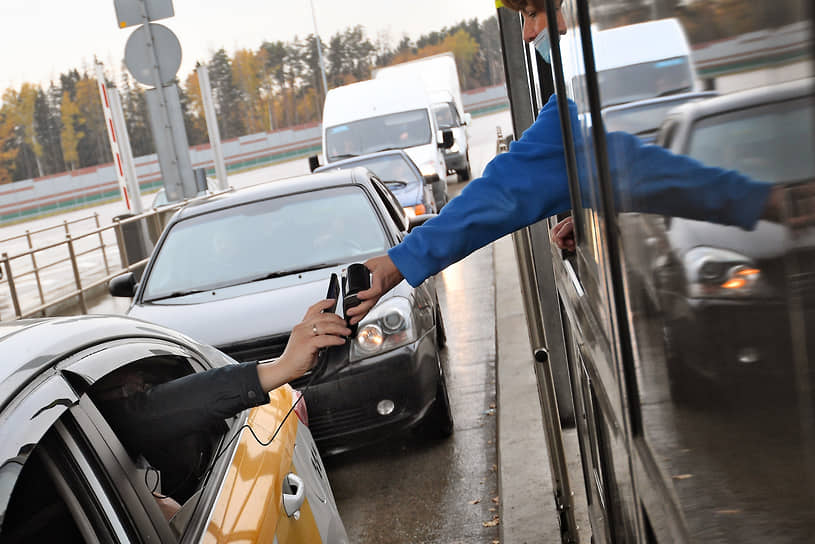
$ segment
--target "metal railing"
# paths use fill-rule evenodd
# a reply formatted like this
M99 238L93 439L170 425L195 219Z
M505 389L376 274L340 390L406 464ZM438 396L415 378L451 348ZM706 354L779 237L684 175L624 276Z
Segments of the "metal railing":
M144 267L154 246L170 217L180 208L192 201L204 200L211 196L202 196L126 218L114 218L112 225L100 226L98 214L71 221L64 221L60 224L0 240L5 248L11 242L25 242L21 249L11 254L7 251L0 253L0 322L44 315L57 306L73 303L84 315L88 312L87 300L90 294L95 294L114 277L126 271L138 271ZM64 239L37 245L33 237L64 228ZM95 228L80 232L71 232L71 226L94 219Z

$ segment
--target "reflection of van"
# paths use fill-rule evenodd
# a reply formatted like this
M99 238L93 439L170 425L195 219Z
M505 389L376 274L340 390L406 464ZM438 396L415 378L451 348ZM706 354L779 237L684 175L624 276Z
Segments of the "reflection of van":
M592 39L602 108L650 98L700 90L688 40L678 19L672 18L618 27L600 31L592 29ZM588 111L588 104L585 94L585 71L578 36L571 36L561 41L563 68L570 97L577 103L580 111Z
M323 153L326 164L352 157L390 149L403 149L419 168L426 181L433 184L435 202L441 207L448 199L444 150L452 146L453 140L452 132L440 130L432 111L430 99L420 82L381 80L369 80L332 89L327 93L323 115Z

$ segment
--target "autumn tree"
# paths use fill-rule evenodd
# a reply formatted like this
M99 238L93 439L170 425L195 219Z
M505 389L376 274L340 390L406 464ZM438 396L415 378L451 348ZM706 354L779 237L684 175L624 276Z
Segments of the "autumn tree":
M61 113L62 127L61 134L62 150L64 159L71 170L75 169L79 162L79 156L78 149L79 143L84 134L78 127L83 123L79 107L71 98L69 91L64 91L61 104Z
M6 184L12 182L12 173L18 150L13 144L15 128L14 124L8 112L9 108L8 104L4 104L0 110L0 184Z

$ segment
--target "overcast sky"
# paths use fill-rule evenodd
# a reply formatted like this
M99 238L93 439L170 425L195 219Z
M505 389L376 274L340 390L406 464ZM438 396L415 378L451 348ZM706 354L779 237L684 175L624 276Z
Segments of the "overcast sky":
M59 74L72 68L90 68L94 55L110 70L118 71L127 39L134 28L118 29L113 0L5 0L0 17L0 92L9 87L18 89L23 82L42 83L57 79ZM313 32L309 0L173 0L175 16L159 22L171 28L182 45L182 64L178 74L183 78L194 68L196 61L207 61L213 52L222 47L230 54L240 48L256 48L265 40L290 41L295 35L303 37ZM372 41L387 35L394 43L406 34L414 39L423 33L454 24L464 19L478 18L482 20L496 13L494 0L314 0L318 29L325 43L332 34L356 24L362 24Z

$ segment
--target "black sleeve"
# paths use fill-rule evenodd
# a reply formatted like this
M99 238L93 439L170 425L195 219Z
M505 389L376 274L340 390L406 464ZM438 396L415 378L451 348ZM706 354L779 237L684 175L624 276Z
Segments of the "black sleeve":
M217 368L185 376L153 387L146 391L116 402L111 408L112 423L123 443L137 451L142 451L151 444L158 444L199 431L207 430L246 409L267 403L269 398L260 385L257 370L257 363L242 363Z

